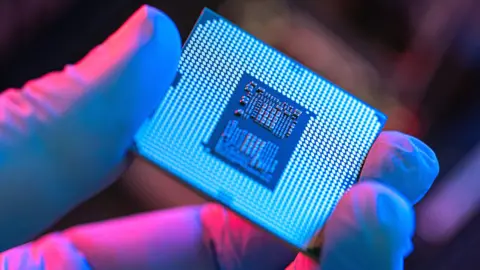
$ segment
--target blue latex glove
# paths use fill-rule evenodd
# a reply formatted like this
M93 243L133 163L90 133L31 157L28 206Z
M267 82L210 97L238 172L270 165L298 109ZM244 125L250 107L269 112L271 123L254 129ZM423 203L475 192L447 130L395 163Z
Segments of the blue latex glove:
M15 232L24 233L25 239L48 224L75 205L110 183L108 176L114 167L118 167L136 129L161 98L173 76L179 52L179 39L173 23L159 12L144 6L116 33L103 45L96 49L78 64L30 83L20 92L11 91L2 97L1 143L2 161L0 169L1 179L10 179L8 183L2 181L2 198L7 204L0 204L1 215L10 219L2 221L0 229L4 246L17 242ZM0 255L0 265L5 269L247 269L319 269L317 263L301 255L296 258L293 251L268 234L257 230L241 219L217 205L206 205L146 214L73 228L61 233L48 235L34 242L6 251ZM368 157L362 175L362 180L343 197L326 225L321 269L325 270L360 269L403 269L403 259L411 250L411 238L414 228L412 205L424 195L438 173L438 163L432 151L417 139L395 132L384 132L378 139ZM28 187L28 197L21 198L17 195ZM8 203L16 208L9 210Z

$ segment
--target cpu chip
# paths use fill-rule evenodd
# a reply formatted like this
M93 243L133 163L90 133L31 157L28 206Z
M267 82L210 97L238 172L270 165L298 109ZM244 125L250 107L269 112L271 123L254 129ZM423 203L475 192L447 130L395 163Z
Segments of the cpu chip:
M184 45L176 77L156 111L142 127L135 139L138 153L152 163L166 171L188 186L222 204L298 249L317 257L320 247L315 237L324 224L343 194L357 182L366 157L387 118L381 113L292 59L264 43L212 11L205 9Z

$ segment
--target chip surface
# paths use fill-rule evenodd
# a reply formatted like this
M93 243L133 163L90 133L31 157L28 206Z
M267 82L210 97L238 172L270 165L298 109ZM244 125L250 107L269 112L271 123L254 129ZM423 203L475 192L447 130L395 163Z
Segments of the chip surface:
M209 151L230 165L242 171L256 181L273 191L277 185L281 176L287 165L304 130L313 114L307 110L250 75L244 73L229 100L215 129L206 146Z
M204 194L220 202L299 249L311 253L319 250L314 246L309 246L317 232L323 225L344 192L350 188L357 180L368 151L381 130L386 119L384 115L314 73L281 53L258 40L210 10L205 9L184 46L176 78L156 112L144 125L136 137L136 147L139 154Z

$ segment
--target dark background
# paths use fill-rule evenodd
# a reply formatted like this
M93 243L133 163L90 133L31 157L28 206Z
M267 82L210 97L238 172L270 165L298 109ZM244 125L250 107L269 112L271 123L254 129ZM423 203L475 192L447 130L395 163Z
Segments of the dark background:
M204 6L217 10L221 1L184 1L88 0L79 1L73 0L16 1L0 0L0 89L20 87L29 79L38 77L47 72L61 69L65 64L77 61L114 31L137 9L143 4L150 4L166 12L176 23L184 40ZM413 109L421 122L422 132L418 135L436 151L441 165L439 183L480 140L480 69L479 48L469 35L462 34L472 27L466 22L456 29L451 42L438 63L432 78L426 86L420 103ZM415 25L408 22L407 9L412 5L412 1L343 0L336 2L346 6L342 15L364 39L375 40L396 53L404 53L415 38L413 31ZM476 215L453 239L437 245L415 237L416 249L407 261L407 269L480 269L480 217ZM61 229L75 224L98 220L149 210L120 184L116 184L109 189L78 208L51 229ZM312 1L293 0L288 4L296 9L303 10L341 33L343 28L325 18ZM401 99L409 100L409 93L400 95ZM425 57L422 52L415 57ZM412 65L411 69L419 68Z

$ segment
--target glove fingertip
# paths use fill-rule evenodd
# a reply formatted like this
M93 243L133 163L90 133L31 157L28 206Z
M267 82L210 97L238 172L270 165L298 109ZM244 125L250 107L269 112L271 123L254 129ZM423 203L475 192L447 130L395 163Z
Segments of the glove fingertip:
M163 94L171 83L176 73L181 51L181 41L179 33L175 24L166 14L151 6L144 5L130 18L134 22L139 18L139 27L134 31L136 36L140 39L141 48L135 58L137 61L132 63L129 71L133 73L140 71L145 74L137 75L147 79L143 80L144 85L144 89L157 89L163 98Z
M174 74L177 69L178 62L180 57L181 49L181 40L179 32L174 22L166 14L162 12L157 9L150 6L144 6L143 9L145 9L148 17L153 24L154 29L153 38L153 45L155 50L161 52L169 52L167 53L162 53L162 62L172 68L169 70L173 71L171 75L172 80Z
M378 183L372 182L365 182L353 187L340 201L325 227L325 241L322 251L322 269L396 269L402 263L403 259L411 250L411 238L414 228L414 216L410 205L403 197L390 189Z
M395 131L384 131L379 137L373 146L366 160L361 176L362 180L374 180L385 184L393 188L414 204L421 200L430 188L438 174L439 170L439 163L433 150L420 140L411 136Z

